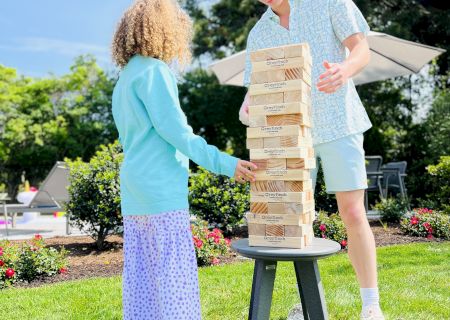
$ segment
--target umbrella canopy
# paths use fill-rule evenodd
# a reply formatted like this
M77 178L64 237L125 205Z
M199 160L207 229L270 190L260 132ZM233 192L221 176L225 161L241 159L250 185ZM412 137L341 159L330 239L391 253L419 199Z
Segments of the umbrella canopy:
M419 72L422 67L428 63L434 58L445 52L445 50L398 38L383 33L373 32L369 32L368 39L371 52L371 61L358 75L353 78L354 84L363 84L387 79ZM243 86L244 71L245 65L245 51L240 52L211 64L210 67L218 78L221 84Z

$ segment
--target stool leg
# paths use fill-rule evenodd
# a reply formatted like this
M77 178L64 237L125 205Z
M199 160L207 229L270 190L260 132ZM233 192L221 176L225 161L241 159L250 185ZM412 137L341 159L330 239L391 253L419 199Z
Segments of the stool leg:
M250 305L249 316L249 320L269 320L273 289L276 272L277 262L273 261L255 260L255 266L254 270Z
M295 270L300 293L300 297L302 301L302 306L305 320L324 320L328 319L328 315L325 300L324 293L320 277L319 268L318 270L317 259L312 261L298 261L294 262Z

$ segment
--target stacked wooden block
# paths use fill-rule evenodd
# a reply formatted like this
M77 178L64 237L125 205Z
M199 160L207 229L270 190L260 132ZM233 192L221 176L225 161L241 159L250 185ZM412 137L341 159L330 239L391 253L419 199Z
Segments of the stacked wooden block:
M265 246L295 248L302 248L311 243L313 236L312 222L314 218L314 203L312 182L310 178L310 170L316 167L311 137L311 56L308 44L298 44L255 51L251 54L252 72L249 93L250 97L249 116L250 126L247 130L247 147L250 151L250 160L258 166L256 173L256 181L251 183L251 206L247 218L249 229L249 246Z

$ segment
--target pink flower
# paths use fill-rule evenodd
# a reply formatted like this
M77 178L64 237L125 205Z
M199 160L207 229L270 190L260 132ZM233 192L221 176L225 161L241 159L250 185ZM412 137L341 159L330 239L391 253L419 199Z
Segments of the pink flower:
M231 244L231 240L228 238L226 238L224 239L227 246L229 246Z
M220 238L219 237L215 237L214 240L215 243L218 244L220 243Z
M322 235L321 234L322 238L326 238L325 234L323 232Z
M345 239L341 241L341 245L342 247L346 247L347 246L347 242Z
M213 233L217 235L221 235L222 233L220 229L216 228L214 228L213 231Z
M43 237L39 234L36 234L34 237L35 240L41 240L42 238Z
M211 263L213 264L211 265L218 265L220 263L220 259L216 258L213 258Z
M203 241L202 240L198 240L195 242L195 246L200 249L200 247L201 249L203 245Z
M426 222L422 224L424 228L425 227L427 229L429 229L431 227L429 223L427 222Z
M63 267L59 269L59 273L64 274L68 272L67 268Z
M415 225L419 223L419 219L415 216L412 216L410 220L410 223L413 225Z
M0 260L0 267L4 266L5 265L4 261Z
M326 225L325 224L321 224L319 227L320 231L324 232L325 230L326 232Z
M0 256L4 255L3 254L3 250L0 250Z
M212 238L216 237L216 234L213 232L209 232L211 233L208 233L207 238L210 239L208 238Z
M14 276L15 272L13 269L9 268L5 271L5 276L8 278L12 278Z
M433 237L432 233L430 233L427 235L427 239L432 239Z

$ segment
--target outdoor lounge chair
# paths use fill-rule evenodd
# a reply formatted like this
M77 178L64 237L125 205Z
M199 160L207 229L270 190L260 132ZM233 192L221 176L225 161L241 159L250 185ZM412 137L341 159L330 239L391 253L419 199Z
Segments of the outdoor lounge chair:
M383 193L381 181L383 174L381 171L382 162L383 160L381 156L365 156L366 164L366 168L368 184L368 187L365 192L365 208L367 213L369 208L368 197L368 192L374 191L379 193L380 198L384 198Z
M12 226L14 229L14 220L17 213L33 212L46 213L51 213L64 210L64 205L69 199L68 191L67 188L69 184L69 170L65 162L56 162L37 192L35 194L29 205L21 204L8 204L4 203L0 208L0 214L4 214L5 220L6 234L8 237L8 214L13 212L13 222ZM69 216L67 218L66 229L66 233L70 234Z

